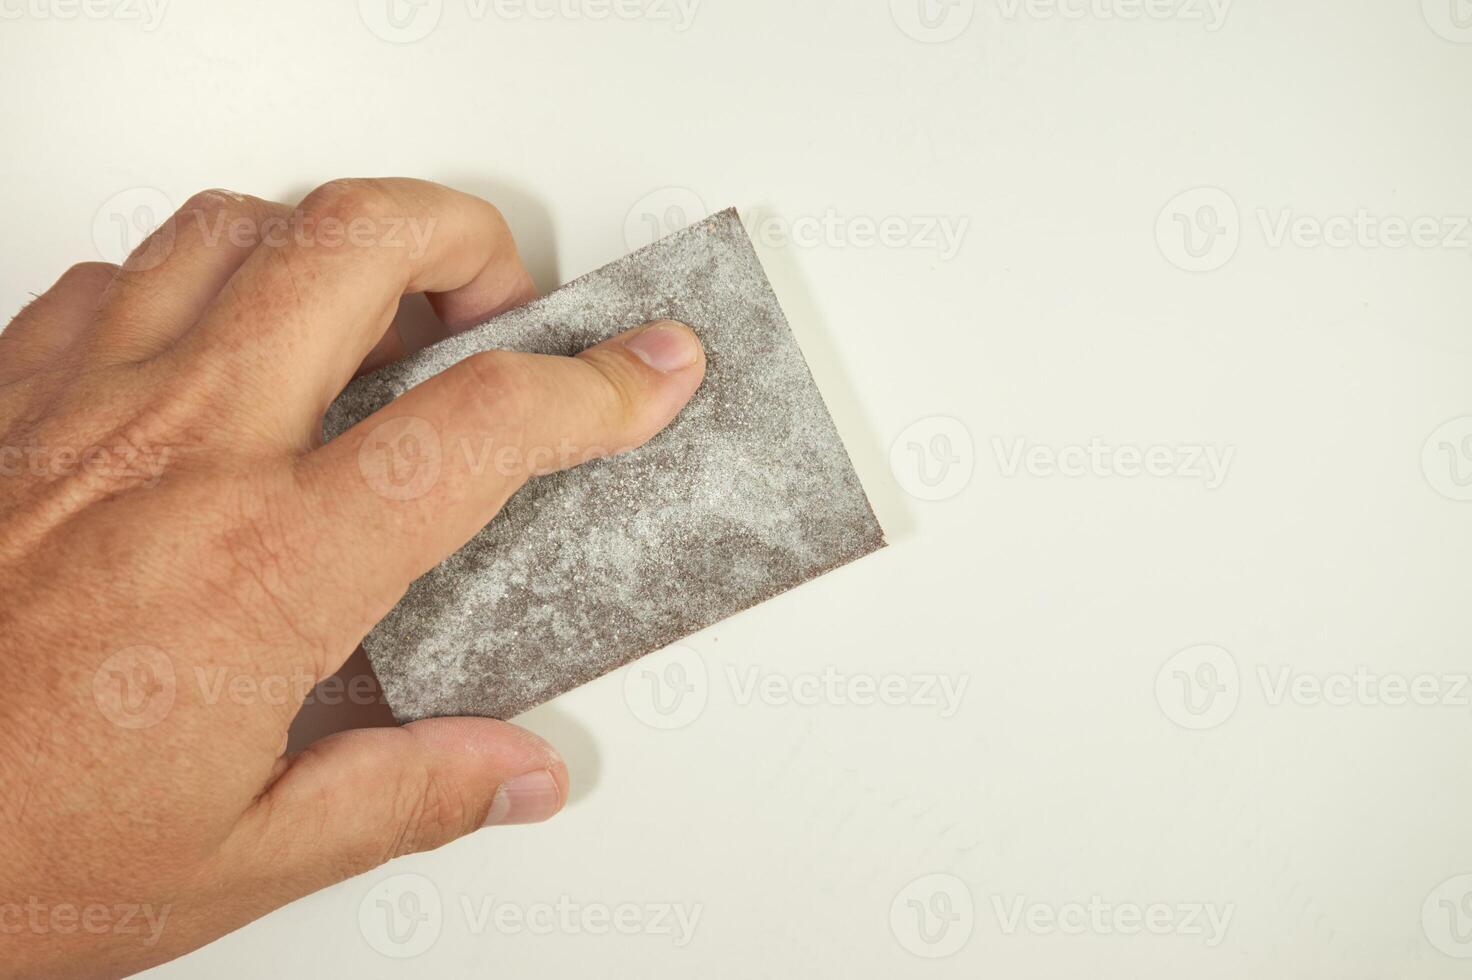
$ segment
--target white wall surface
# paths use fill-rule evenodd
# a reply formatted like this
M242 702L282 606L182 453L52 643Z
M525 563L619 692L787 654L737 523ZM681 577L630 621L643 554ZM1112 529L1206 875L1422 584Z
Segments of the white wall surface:
M1467 599L1472 561L1472 126L1472 9L1465 0L619 0L422 0L169 0L94 0L97 20L59 0L2 0L0 309L8 316L75 260L117 256L124 228L213 185L290 200L336 175L415 175L454 184L502 205L544 290L617 257L684 214L740 206L893 546L693 637L678 651L695 680L677 729L659 730L628 671L606 677L522 719L565 750L577 789L569 810L547 825L488 831L318 893L153 974L158 977L461 977L1465 977L1472 951L1472 656ZM390 934L377 901L418 895L424 917ZM877 687L904 704L853 703Z

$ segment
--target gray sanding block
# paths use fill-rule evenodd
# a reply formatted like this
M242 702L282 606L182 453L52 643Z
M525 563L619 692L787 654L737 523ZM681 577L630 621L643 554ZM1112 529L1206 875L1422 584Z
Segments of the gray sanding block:
M641 323L669 317L691 325L707 349L705 382L673 423L638 450L530 481L476 537L417 582L363 643L398 720L457 715L509 717L885 545L882 531L738 216L732 208L678 232L543 297L354 381L330 407L323 425L328 439L475 351L500 348L568 356Z

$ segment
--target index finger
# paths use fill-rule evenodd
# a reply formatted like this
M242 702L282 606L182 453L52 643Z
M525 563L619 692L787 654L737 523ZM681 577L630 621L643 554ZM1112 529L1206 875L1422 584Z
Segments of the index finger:
M331 181L309 194L274 238L259 245L205 312L197 328L176 348L176 357L236 365L234 377L258 380L266 389L251 409L275 415L259 428L285 432L295 446L309 446L323 412L389 327L403 294L427 291L441 316L451 323L493 313L530 298L535 293L504 217L490 202L428 181L397 178Z

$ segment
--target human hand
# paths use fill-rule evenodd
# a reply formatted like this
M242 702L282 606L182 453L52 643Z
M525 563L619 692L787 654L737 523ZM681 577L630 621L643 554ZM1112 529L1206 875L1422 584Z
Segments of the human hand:
M7 849L0 863L0 975L125 974L189 951L289 901L403 854L437 847L485 825L547 819L567 800L568 772L552 748L526 731L493 719L448 718L332 735L294 756L283 755L288 727L312 685L334 673L415 579L478 532L528 477L643 443L673 418L702 381L705 356L689 328L667 322L617 336L572 359L496 351L467 358L323 447L320 418L351 376L406 352L391 324L402 294L424 291L447 329L464 328L536 295L501 215L488 203L430 183L396 180L329 182L294 208L218 191L197 195L119 267L93 262L74 267L0 333L0 666L8 693L0 707L0 820ZM443 448L428 484L413 471L412 437L429 431ZM487 470L476 447L510 448Z

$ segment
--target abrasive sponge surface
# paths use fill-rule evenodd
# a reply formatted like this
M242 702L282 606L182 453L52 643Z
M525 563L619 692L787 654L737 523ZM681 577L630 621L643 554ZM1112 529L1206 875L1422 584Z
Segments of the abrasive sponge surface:
M569 355L641 323L666 318L687 322L700 336L709 361L705 382L671 425L638 450L530 481L467 545L420 579L363 642L391 706L400 721L451 715L509 717L813 577L882 547L884 536L736 212L730 209L640 250L523 307L409 356L350 385L331 407L323 424L330 439L406 391L475 352L494 348ZM445 447L443 451L481 453L486 447Z

